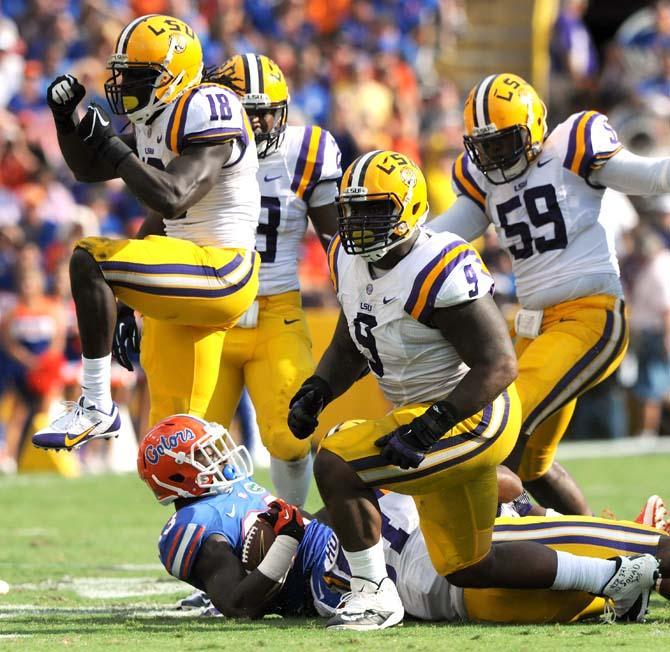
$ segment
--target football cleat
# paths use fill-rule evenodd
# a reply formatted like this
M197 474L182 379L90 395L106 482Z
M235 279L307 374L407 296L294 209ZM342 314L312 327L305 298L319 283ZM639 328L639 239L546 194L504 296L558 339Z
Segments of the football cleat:
M196 610L205 609L211 606L211 601L206 593L197 589L186 597L181 599L177 603L176 608L179 610Z
M648 499L634 522L652 527L670 534L670 523L668 520L669 514L662 498L657 495L651 495Z
M352 591L344 595L335 612L326 624L326 629L366 631L384 629L402 623L404 615L404 609L395 585L390 578L386 577L379 584L362 578L352 577L351 582Z
M602 589L601 594L613 600L615 613L617 621L644 622L650 595L654 588L659 575L659 563L656 558L648 554L629 557L621 556L611 558L617 565L614 574Z
M32 438L32 444L39 448L51 450L75 450L93 440L102 438L107 439L117 436L121 427L121 423L118 407L114 402L109 414L98 409L83 396L76 402L72 401L62 401L66 409L48 426L35 433Z

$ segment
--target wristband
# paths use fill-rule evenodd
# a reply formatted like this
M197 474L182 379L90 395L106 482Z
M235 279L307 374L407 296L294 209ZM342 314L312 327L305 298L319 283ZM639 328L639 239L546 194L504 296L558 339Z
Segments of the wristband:
M98 155L106 160L113 168L116 171L121 162L130 155L134 153L132 149L123 141L119 137L115 136L105 140L98 150Z
M52 113L57 132L62 135L66 135L72 133L76 128L76 124L74 120L74 114L70 114L66 115L61 113L53 112Z
M290 536L286 535L278 535L272 544L267 554L258 566L257 570L274 582L281 582L285 577L292 565L299 544L297 540Z
M438 431L433 433L435 442L439 439L447 432L453 428L459 421L457 410L453 404L447 401L437 401L428 408L427 414L434 422L438 427Z

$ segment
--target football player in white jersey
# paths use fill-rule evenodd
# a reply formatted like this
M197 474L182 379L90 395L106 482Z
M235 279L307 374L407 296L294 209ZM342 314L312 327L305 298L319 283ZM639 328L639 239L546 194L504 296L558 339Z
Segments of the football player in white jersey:
M428 552L435 570L458 587L578 589L613 597L618 615L640 619L656 574L656 560L649 554L634 560L621 556L612 561L579 557L532 542L510 541L492 546L492 532L498 504L497 465L508 456L516 443L521 422L521 405L513 382L518 369L507 326L491 295L493 282L475 249L451 233L432 234L421 226L428 211L426 182L419 168L402 154L376 150L358 158L345 172L341 183L339 233L329 247L329 263L342 309L334 336L315 371L292 400L288 421L296 437L307 437L314 431L322 408L350 387L368 365L394 409L384 417L340 429L323 441L314 465L316 481L351 570L351 593L344 596L327 626L338 629L381 629L401 622L404 610L392 580L387 575L381 533L382 519L373 489L382 488L413 496Z
M306 499L312 475L310 441L295 439L285 422L289 401L303 381L314 372L310 338L299 294L298 265L301 244L309 219L326 247L337 230L337 182L341 176L339 148L330 132L317 126L287 126L289 95L283 72L270 58L256 54L240 54L206 74L206 79L228 86L237 92L254 128L259 159L258 181L261 191L261 213L256 245L261 261L258 297L234 329L227 334L221 366L220 378L208 418L229 427L243 387L247 386L256 411L261 438L271 456L271 476L277 494L291 503L302 506Z
M557 446L573 414L577 397L610 375L619 366L628 345L628 327L612 234L606 230L601 208L604 191L608 187L631 195L670 192L670 159L641 158L625 151L605 116L593 110L574 114L547 135L546 108L532 86L514 74L490 75L474 87L467 98L464 111L466 151L454 163L453 178L459 197L448 211L431 222L431 229L453 232L469 241L479 236L493 223L502 246L511 255L521 309L515 323L519 376L516 382L522 403L523 421L520 443L508 464L517 471L530 491L544 505L570 514L591 514L585 499L572 479L554 461Z
M94 182L121 177L131 192L151 210L138 239L85 238L77 242L71 259L70 274L83 351L83 396L76 402L67 403L65 412L33 437L34 444L42 448L72 450L95 438L115 436L120 427L119 412L110 395L111 346L117 315L117 299L145 316L142 362L148 376L152 424L165 415L181 412L203 417L217 384L224 334L250 306L257 292L259 257L254 248L261 198L256 177L258 165L251 125L234 92L214 84L202 84L202 50L197 36L188 25L173 17L153 14L136 18L122 30L108 64L113 76L104 85L112 112L127 116L133 126L133 135L121 138L114 131L109 117L101 106L91 105L79 123L75 110L86 91L70 74L56 79L48 89L48 101L53 113L63 156L79 181Z

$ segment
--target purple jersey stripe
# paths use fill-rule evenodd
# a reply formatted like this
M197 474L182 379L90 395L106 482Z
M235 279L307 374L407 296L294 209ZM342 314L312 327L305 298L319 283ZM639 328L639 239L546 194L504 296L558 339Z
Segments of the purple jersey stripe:
M239 129L233 128L212 128L199 132L186 134L182 140L182 146L186 146L194 141L209 142L216 142L217 138L224 138L227 140L234 137L241 137L243 132Z
M188 114L188 109L191 102L198 92L196 88L187 98L184 105L180 119L180 123L178 128L177 139L177 153L180 153L182 149L182 140L184 135L184 131L186 126Z
M124 287L141 293L165 296L189 298L193 297L206 298L221 298L227 296L236 292L245 286L253 274L253 268L252 266L247 275L238 283L224 288L214 289L172 288L157 287L118 281L110 281L110 285L117 287Z
M148 274L181 274L211 277L220 277L228 274L238 268L244 259L240 254L236 254L234 258L227 264L219 268L215 268L208 266L185 264L150 264L136 263L121 261L104 261L99 264L103 271L124 271Z
M471 174L468 168L469 156L464 154L462 157L462 163L461 168L463 172L464 177L481 193L483 197L486 197L486 194L482 188L477 183L474 178ZM485 204L477 198L467 193L464 193L479 205L483 212L485 210Z
M316 157L315 163L310 180L303 195L303 200L308 201L314 189L321 179L321 175L323 167L326 141L326 131L321 130Z
M465 242L459 240L442 249L427 265L423 267L416 277L411 292L407 301L404 306L405 313L411 314L412 311L418 300L423 283L432 270L446 254Z
M582 112L574 121L570 132L568 149L563 164L567 169L571 168L575 155L576 151L577 129L581 119L585 114L587 112Z
M294 175L291 185L291 190L295 193L299 187L306 165L309 148L313 127L306 127L301 146Z
M582 177L586 177L593 160L593 145L591 136L591 132L593 124L596 119L600 114L595 113L586 122L584 133L585 151L579 169L579 175Z
M457 255L436 277L429 291L426 303L418 318L421 323L426 323L434 309L435 301L439 291L447 279L451 272L455 269L458 264L467 258L472 256L477 257L476 253L472 250L465 250Z
M639 544L628 542L616 541L603 538L573 535L566 535L548 538L539 538L536 540L544 545L558 544L589 545L610 548L631 553L648 554L655 554L658 546L653 544ZM494 533L498 531L498 527L494 527Z
M564 518L542 522L524 524L520 523L499 525L495 528L497 532L527 531L552 529L566 527L584 527L616 531L626 533L636 534L661 535L661 531L656 532L652 532L631 526L621 525L615 521L608 523L595 522L580 520L571 520L569 516Z

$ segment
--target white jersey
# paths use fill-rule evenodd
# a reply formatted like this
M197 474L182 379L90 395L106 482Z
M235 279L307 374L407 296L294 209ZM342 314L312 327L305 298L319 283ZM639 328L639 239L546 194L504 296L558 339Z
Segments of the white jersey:
M261 160L257 176L261 192L261 212L257 235L256 248L261 258L259 296L273 295L299 289L298 273L298 262L300 246L307 226L307 214L310 206L319 206L334 202L337 194L336 180L341 176L340 151L333 136L327 131L317 126L288 126L281 148ZM323 197L313 191L324 181L332 181L330 197Z
M332 280L349 327L351 338L368 363L387 399L397 406L423 402L432 402L446 398L468 370L456 350L438 330L429 326L432 310L462 304L482 296L493 290L493 281L475 249L455 235L447 232L431 234L423 228L413 249L393 268L378 278L371 276L368 264L359 256L345 254L338 236L331 243L328 256Z
M416 618L435 621L455 621L465 612L462 606L462 591L453 587L435 571L429 556L423 535L419 526L419 515L412 497L391 492L385 493L376 491L382 518L381 534L386 566L390 577L395 582L402 602L406 612ZM334 533L328 543L322 576L312 578L311 582L314 605L319 615L326 617L331 616L339 601L339 591L347 590L351 577L350 568Z
M222 169L218 181L210 191L187 211L183 217L164 220L166 235L191 241L201 246L253 249L260 210L260 193L256 176L258 161L252 131L245 112L235 92L216 84L203 83L187 91L175 102L171 104L149 125L135 125L137 152L142 161L162 170L189 145L203 145L235 139L232 158Z
M522 176L504 184L493 184L478 170L466 154L459 155L453 167L453 181L457 192L468 197L480 208L495 227L501 244L511 256L517 285L517 294L523 308L540 309L560 302L602 292L622 295L619 280L619 269L612 235L605 227L602 203L605 188L592 183L589 178L591 173L621 150L621 144L605 116L594 111L586 111L572 116L555 128L544 143L541 154Z

